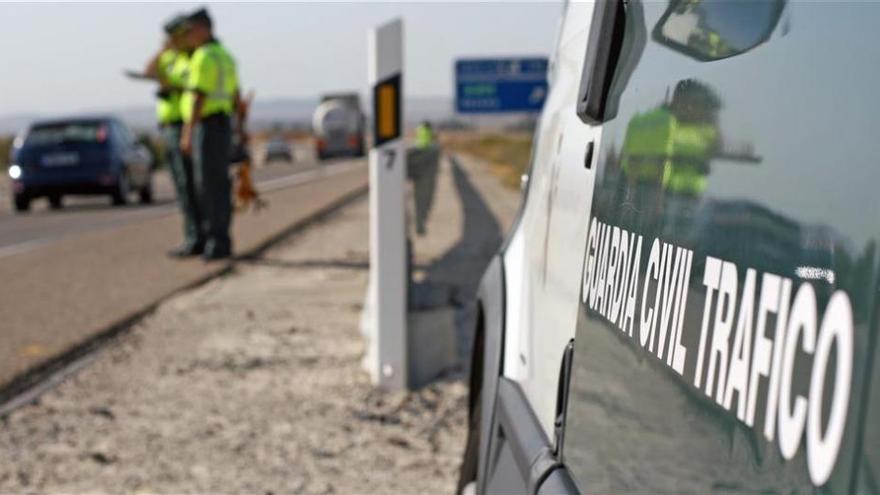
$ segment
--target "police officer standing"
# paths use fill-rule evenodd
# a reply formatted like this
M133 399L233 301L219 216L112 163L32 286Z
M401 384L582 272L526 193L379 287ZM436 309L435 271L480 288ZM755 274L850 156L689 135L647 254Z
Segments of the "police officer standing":
M683 236L682 230L691 225L701 197L707 186L711 160L716 153L720 140L717 124L721 101L712 88L698 81L689 79L677 83L671 100L657 108L635 115L628 125L621 156L621 169L629 182L627 203L635 206L632 211L653 212L666 231L665 235Z
M422 121L415 130L415 148L408 153L408 165L409 177L413 182L415 210L415 219L416 233L421 236L426 235L426 223L432 208L439 165L440 151L435 138L431 124L427 121Z
M415 131L415 146L419 149L426 149L435 145L434 138L433 129L429 121L422 121L417 127Z
M232 246L229 231L232 211L229 166L232 141L231 115L235 112L243 113L243 107L239 95L235 62L230 54L213 35L211 18L203 8L188 16L187 44L193 48L182 106L184 124L180 141L181 150L192 157L195 174L195 181L203 215L203 230L205 238L203 257L207 260L221 259L231 256ZM244 118L238 118L240 134L245 141Z
M155 77L161 84L158 93L157 114L167 158L183 219L184 241L181 245L167 253L173 257L186 257L201 254L204 247L199 203L196 193L192 161L189 156L181 152L180 141L183 120L181 103L183 91L187 81L190 51L185 43L188 26L186 15L177 15L167 22L164 27L167 37L165 45L148 63L144 73L147 77Z

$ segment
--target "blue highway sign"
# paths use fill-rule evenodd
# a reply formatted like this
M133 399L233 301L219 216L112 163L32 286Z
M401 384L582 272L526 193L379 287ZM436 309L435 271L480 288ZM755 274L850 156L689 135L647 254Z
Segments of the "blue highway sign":
M539 112L542 108L548 89L547 77L548 59L543 57L523 58L462 59L456 61L455 67L456 83L456 110L461 113Z

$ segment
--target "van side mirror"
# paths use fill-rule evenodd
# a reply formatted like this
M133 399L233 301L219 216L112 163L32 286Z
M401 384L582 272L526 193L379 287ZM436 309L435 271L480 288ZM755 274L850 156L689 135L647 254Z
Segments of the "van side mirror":
M620 53L620 49L624 32L625 13L623 0L597 0L594 5L578 97L577 114L584 123L593 125L603 123L608 117L606 107L612 81Z
M785 0L746 0L724 1L690 0L671 0L670 5L653 30L652 36L655 41L674 50L701 61L712 61L735 56L746 52L765 42L770 36L778 23L785 4Z
M577 104L577 114L581 121L590 125L599 125L616 117L620 97L637 65L644 50L647 34L644 25L644 16L641 2L621 0L595 0L582 71Z

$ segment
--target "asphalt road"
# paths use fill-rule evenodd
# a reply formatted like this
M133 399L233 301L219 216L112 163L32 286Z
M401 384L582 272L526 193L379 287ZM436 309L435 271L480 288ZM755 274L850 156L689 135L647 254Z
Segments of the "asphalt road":
M105 198L73 199L60 211L52 211L40 204L28 215L13 215L6 204L0 214L0 379L0 387L7 385L15 378L120 323L183 287L199 282L227 268L225 263L206 263L199 259L175 260L166 257L165 252L180 241L180 222L167 177L160 175L156 178L157 204L148 206L111 207ZM258 187L270 204L266 210L236 214L233 224L234 248L239 254L254 249L298 223L364 189L367 183L366 160L342 160L319 165L307 157L292 164L277 163L256 169Z
M154 174L154 203L150 205L141 205L136 202L136 195L132 195L130 204L124 207L112 207L108 196L69 196L64 198L64 208L60 210L50 210L46 199L35 201L30 212L25 214L17 214L12 211L6 178L2 178L3 183L0 187L0 258L75 234L121 226L131 222L166 214L176 211L175 195L169 174L165 169ZM318 168L311 147L297 143L294 147L295 161L289 162L255 163L254 180L264 188L282 184L298 173Z

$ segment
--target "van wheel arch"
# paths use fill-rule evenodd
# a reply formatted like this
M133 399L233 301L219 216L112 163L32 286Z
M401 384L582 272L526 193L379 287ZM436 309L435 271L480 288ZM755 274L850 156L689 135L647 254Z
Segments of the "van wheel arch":
M485 331L485 319L482 301L478 301L473 344L469 373L468 408L468 428L464 451L460 468L458 484L456 490L456 494L462 494L467 486L477 480L479 460L480 428L482 417L482 396L484 367Z
M469 484L476 481L476 493L482 493L487 460L491 455L490 434L493 430L497 390L502 368L504 341L504 305L505 295L504 274L501 255L496 255L488 266L481 281L477 299L477 315L469 384L469 424L466 448L463 456L457 492L460 493Z

